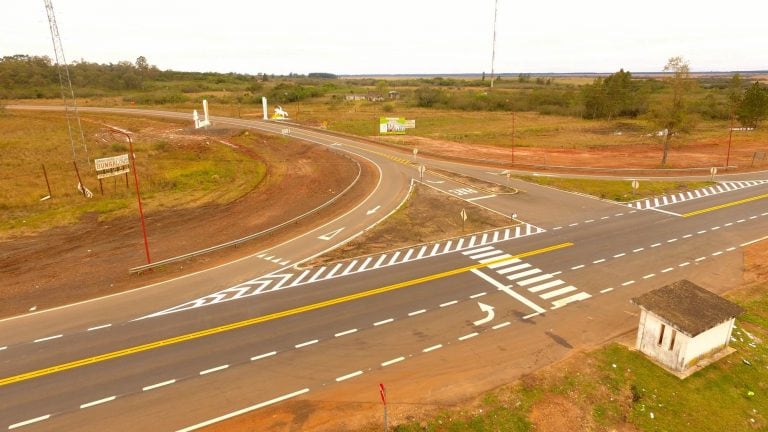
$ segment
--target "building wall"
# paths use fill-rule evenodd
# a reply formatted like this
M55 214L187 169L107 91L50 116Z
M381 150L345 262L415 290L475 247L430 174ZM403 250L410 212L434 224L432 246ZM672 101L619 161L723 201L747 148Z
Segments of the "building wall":
M636 346L638 350L668 367L674 370L681 371L685 369L685 354L691 339L686 335L677 331L671 326L654 315L641 308L640 324ZM662 336L662 323L664 326L664 332Z
M723 323L698 335L690 341L684 354L684 363L687 367L691 362L708 353L723 348L728 344L735 319L731 319Z

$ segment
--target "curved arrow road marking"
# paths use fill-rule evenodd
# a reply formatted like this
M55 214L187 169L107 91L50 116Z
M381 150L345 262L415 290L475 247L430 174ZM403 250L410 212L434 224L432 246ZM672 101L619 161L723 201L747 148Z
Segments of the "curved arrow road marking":
M494 318L495 314L494 309L492 306L484 304L485 303L478 302L478 306L479 306L481 311L487 313L487 316L484 318L473 322L474 326L479 326L486 323L490 322Z

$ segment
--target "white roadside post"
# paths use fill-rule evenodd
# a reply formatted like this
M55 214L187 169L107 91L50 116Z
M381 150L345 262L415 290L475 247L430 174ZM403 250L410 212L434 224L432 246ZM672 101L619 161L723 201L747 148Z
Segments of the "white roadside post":
M460 213L460 215L462 222L462 232L464 232L465 227L465 223L467 219L467 214L465 209L462 209Z
M633 194L637 194L637 192L639 188L639 181L637 180L632 180L632 181L631 185L633 190Z
M418 170L420 175L420 181L423 182L424 172L425 174L425 169L426 169L424 165L420 165Z
M710 170L711 177L711 181L714 181L715 175L716 175L718 171L716 167L712 167Z
M263 120L268 120L268 110L267 99L266 97L262 97L263 116Z

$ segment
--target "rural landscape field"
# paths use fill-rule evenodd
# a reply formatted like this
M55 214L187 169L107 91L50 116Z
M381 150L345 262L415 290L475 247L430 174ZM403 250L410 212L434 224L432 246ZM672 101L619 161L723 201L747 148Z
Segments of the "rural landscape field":
M768 431L768 73L759 54L743 55L750 43L740 27L688 39L715 15L699 10L666 37L618 20L594 21L572 5L556 5L547 35L525 19L511 26L509 6L495 1L488 17L467 4L435 21L437 4L388 4L385 27L381 8L300 3L289 14L290 32L261 14L290 12L279 5L245 6L225 1L215 11L181 10L160 3L151 17L126 9L120 17L103 4L85 14L77 2L54 14L51 0L30 21L19 11L10 30L33 42L42 30L45 45L0 41L0 427L8 430L311 431ZM140 23L144 31L114 36L115 22ZM210 34L211 23L225 24L227 32ZM635 18L655 22L655 17L642 10ZM98 12L105 22L80 21ZM601 26L617 34L606 39Z

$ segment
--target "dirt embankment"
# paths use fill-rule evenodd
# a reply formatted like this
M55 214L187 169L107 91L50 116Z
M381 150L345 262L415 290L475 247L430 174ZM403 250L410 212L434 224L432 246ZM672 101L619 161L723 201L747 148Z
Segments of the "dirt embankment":
M0 243L0 317L26 312L33 307L40 309L96 297L159 281L225 262L272 245L310 227L314 222L339 214L366 194L376 181L374 171L363 165L363 175L354 189L315 218L308 218L276 233L253 241L239 247L200 257L137 276L129 276L128 268L144 264L144 248L138 215L100 222L95 214L87 215L76 225L51 229L34 235L8 239ZM358 174L357 164L345 157L325 148L292 140L274 139L262 137L237 146L237 150L267 164L267 175L256 189L237 200L226 205L210 204L189 209L156 211L146 214L147 229L152 258L156 260L179 255L242 237L271 227L317 207L348 186Z

